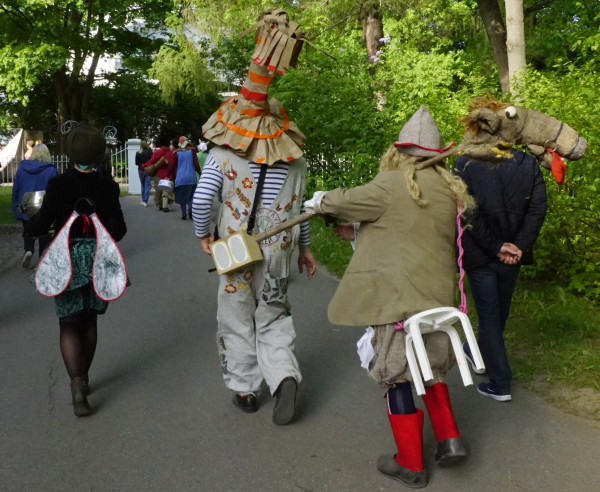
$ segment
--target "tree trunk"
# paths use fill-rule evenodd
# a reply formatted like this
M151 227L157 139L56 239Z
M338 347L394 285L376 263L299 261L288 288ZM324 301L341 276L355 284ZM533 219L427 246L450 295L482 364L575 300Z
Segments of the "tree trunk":
M359 19L362 26L363 36L366 46L368 59L371 63L375 61L376 54L379 48L382 44L381 40L383 36L382 14L381 13L378 0L365 0L361 2L359 10Z
M523 0L505 0L506 10L507 51L508 59L510 90L511 94L515 95L515 78L524 68L526 64L526 53L524 27Z
M507 51L507 32L503 20L502 14L497 0L477 0L480 14L486 30L487 35L491 45L495 62L498 69L500 86L503 92L510 92L510 86L509 69Z
M57 147L60 155L65 155L67 150L66 147L66 136L62 134L61 128L64 123L70 119L70 108L69 99L67 93L67 78L63 68L62 70L52 73L52 79L54 84L57 101L58 126L57 131L58 140Z

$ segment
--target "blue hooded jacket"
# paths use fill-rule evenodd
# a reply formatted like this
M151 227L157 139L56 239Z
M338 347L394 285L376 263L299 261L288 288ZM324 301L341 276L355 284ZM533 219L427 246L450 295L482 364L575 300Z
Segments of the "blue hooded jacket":
M56 167L52 163L33 160L23 160L14 177L12 193L12 210L17 220L28 220L28 217L18 211L17 206L21 201L25 192L40 191L45 190L49 180L58 174Z

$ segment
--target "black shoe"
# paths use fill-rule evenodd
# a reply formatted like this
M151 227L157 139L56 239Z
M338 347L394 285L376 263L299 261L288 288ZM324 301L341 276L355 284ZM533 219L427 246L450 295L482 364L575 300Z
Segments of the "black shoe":
M467 455L467 453L460 437L456 437L443 440L437 443L437 450L435 456L436 463L440 466L451 466L459 463L465 459Z
M468 342L464 342L463 345L463 351L467 360L469 363L473 372L480 375L485 374L486 370L484 369L479 369L477 368L468 344Z
M277 425L286 425L290 423L295 414L295 406L297 387L297 381L292 377L286 377L280 384L274 395L277 398L274 406L272 420Z
M394 454L386 454L379 457L377 464L378 470L383 474L402 483L410 488L422 488L426 486L428 482L426 470L418 471L413 471L398 465L394 458Z
M192 219L192 210L190 210L192 209L188 210L188 216L191 221Z
M244 395L235 394L233 398L233 404L239 408L243 411L247 413L253 413L257 411L259 407L258 402L254 394L250 394Z
M86 397L84 393L84 383L82 377L74 377L71 382L71 391L72 395L73 409L75 416L79 417L86 416L90 415L92 412Z
M185 214L183 214L181 218L181 220L184 220L185 222L186 218L187 218Z
M495 390L490 383L479 383L477 390L481 395L493 398L494 400L502 402L513 400L509 390L508 392Z

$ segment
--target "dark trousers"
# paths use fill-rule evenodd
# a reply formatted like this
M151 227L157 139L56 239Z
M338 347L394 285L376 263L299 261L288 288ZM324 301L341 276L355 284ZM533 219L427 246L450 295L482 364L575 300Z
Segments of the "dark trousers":
M31 251L33 255L35 248L35 242L37 238L39 242L39 257L41 257L43 253L50 243L52 239L51 234L46 234L42 236L36 237L27 236L23 233L24 245L24 251ZM22 220L23 225L24 229L27 221Z
M511 301L521 266L506 265L498 261L487 265L468 270L467 274L471 291L478 317L478 343L492 387L500 392L510 392L510 384L512 377L512 372L508 361L503 334L510 309Z

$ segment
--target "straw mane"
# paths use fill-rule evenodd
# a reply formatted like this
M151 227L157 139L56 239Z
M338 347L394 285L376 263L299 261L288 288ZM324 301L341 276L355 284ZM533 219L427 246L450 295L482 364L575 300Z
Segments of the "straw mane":
M481 96L472 98L469 104L467 115L458 121L465 126L465 131L469 133L476 134L481 130L477 122L478 110L482 108L490 109L495 112L499 110L502 110L510 106L510 104L504 103L494 98L491 94L487 94L486 98Z

